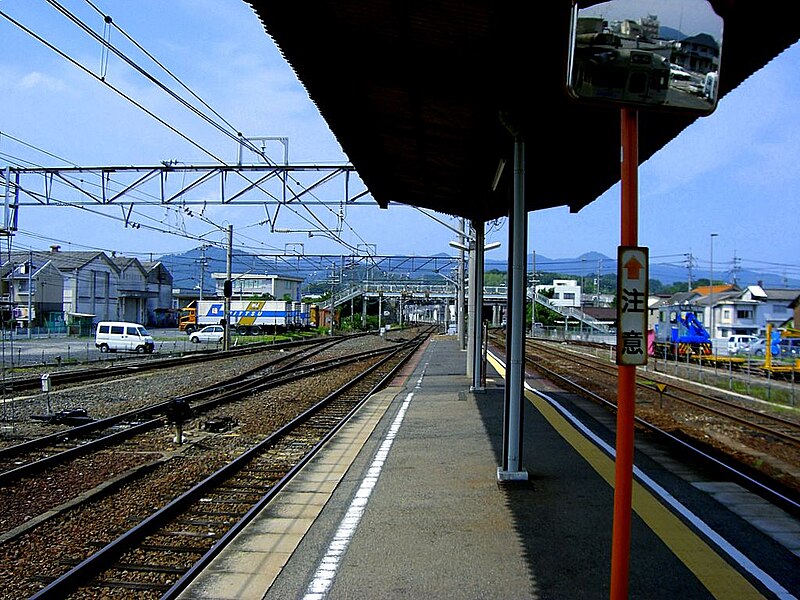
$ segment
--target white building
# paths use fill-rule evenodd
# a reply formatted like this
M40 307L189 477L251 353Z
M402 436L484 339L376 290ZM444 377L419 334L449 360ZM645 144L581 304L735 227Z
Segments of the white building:
M304 279L282 275L274 275L251 273L231 273L232 293L234 298L243 298L254 296L268 295L277 300L301 301L300 287ZM226 273L212 273L211 275L215 282L217 297L224 297L224 283L227 277Z
M551 285L537 285L535 289L536 293L541 293L545 291L553 290L552 304L558 306L580 308L582 305L581 287L577 280L561 280L555 279Z

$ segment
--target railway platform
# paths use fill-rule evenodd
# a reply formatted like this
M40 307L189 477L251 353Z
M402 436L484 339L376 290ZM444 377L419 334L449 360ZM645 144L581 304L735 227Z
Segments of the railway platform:
M523 466L529 473L528 483L499 486L496 475L502 452L504 386L501 360L491 356L486 391L471 392L464 371L465 358L454 337L436 336L390 386L374 396L281 493L181 595L186 600L318 598L346 599L409 598L601 599L609 596L613 493L613 416L531 375L527 380L539 393L529 392L525 405ZM709 477L700 467L687 467L643 435L637 442L630 568L630 597L651 600L682 598L701 599L795 598L800 592L800 523L734 483Z

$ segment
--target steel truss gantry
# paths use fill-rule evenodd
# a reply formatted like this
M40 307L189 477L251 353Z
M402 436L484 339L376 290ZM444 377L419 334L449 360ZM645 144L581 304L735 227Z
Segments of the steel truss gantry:
M160 165L142 166L117 166L7 167L0 172L5 196L5 230L13 229L18 208L26 206L106 206L114 204L121 206L127 225L133 206L184 207L217 203L258 206L265 206L267 221L274 233L279 210L284 206L335 206L343 209L348 206L376 204L351 164L326 165L318 164L221 164L211 165L187 164L175 161L164 161Z

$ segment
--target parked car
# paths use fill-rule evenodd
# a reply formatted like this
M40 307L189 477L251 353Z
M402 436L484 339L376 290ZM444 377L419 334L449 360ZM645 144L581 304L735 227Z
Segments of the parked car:
M755 340L745 345L742 351L746 354L753 356L764 356L766 353L766 339L762 338L756 338Z
M728 346L728 354L735 354L744 351L747 346L757 341L757 337L753 335L733 335L728 338L727 346Z
M209 343L220 343L224 336L224 327L219 325L210 325L192 333L188 339L193 343L198 343L202 342Z
M791 358L800 357L800 338L782 338L778 344L779 353L773 351L773 355L777 357L778 355ZM760 338L755 341L745 346L742 351L747 354L755 356L766 356L766 339Z
M143 325L130 322L110 322L104 321L97 324L95 336L95 345L102 353L124 351L142 353L153 353L155 345L153 339Z
M782 338L779 343L780 352L781 356L790 357L794 358L800 356L800 338Z

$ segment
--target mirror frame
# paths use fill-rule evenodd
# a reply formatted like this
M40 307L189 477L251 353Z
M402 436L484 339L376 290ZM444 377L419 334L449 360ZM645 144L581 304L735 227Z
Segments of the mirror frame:
M679 39L652 38L645 35L644 18L636 19L607 20L594 14L582 15L580 10L606 5L620 4L623 0L612 0L605 2L583 2L572 0L566 83L568 95L577 102L612 107L622 107L705 116L715 111L719 97L719 71L722 55L723 20L707 0L690 0L719 19L719 32L696 34ZM698 70L690 70L681 66L680 61L692 65Z

